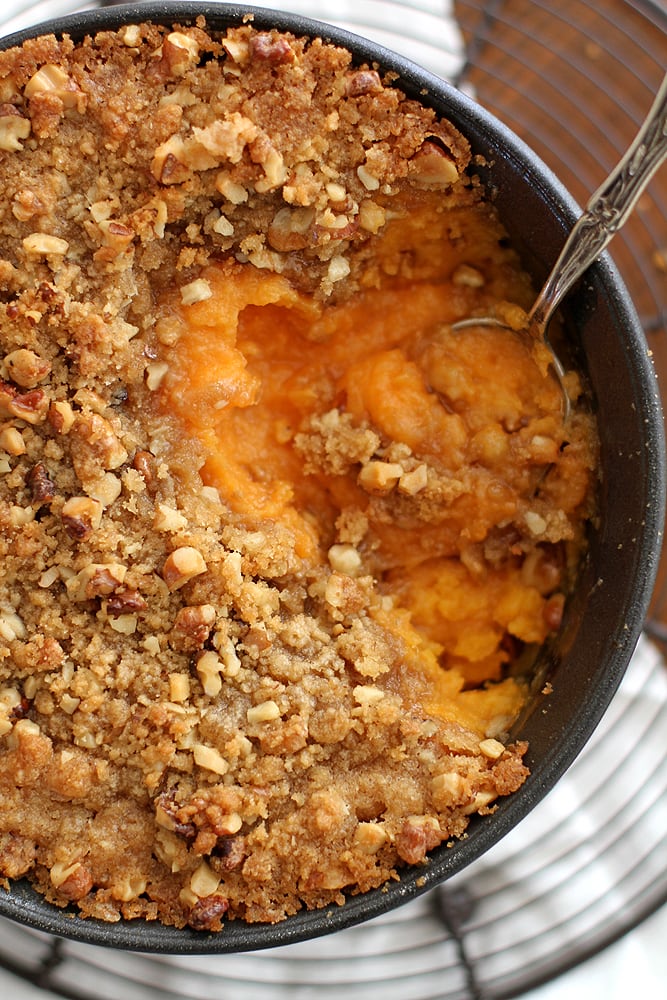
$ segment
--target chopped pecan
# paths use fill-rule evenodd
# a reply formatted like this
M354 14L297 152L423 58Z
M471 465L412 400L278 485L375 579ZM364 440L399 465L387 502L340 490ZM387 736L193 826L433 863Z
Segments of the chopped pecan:
M21 394L16 393L8 403L7 407L9 414L32 425L40 424L45 420L49 409L50 401L42 389L33 389ZM4 389L0 391L0 410L3 404L2 394Z
M157 825L188 840L192 840L196 835L196 829L194 824L180 821L178 818L178 807L172 797L166 793L162 793L156 800L155 816Z
M71 405L66 401L57 400L51 403L47 415L48 422L56 433L61 434L67 434L73 425L75 417Z
M6 355L4 360L9 375L16 384L25 389L33 389L51 372L51 365L32 350L24 349L18 349Z
M0 382L0 416L7 418L14 415L10 407L12 406L17 395L17 391L16 387L6 382Z
M203 647L209 637L216 618L215 608L211 605L200 605L198 606L187 606L180 609L176 617L170 639L172 647L183 652L192 652Z
M30 100L40 94L49 94L59 97L65 109L77 107L79 111L83 111L86 101L85 95L61 67L54 64L45 64L33 75L24 88L24 96Z
M409 864L416 864L424 859L428 851L434 848L444 839L437 818L426 816L412 816L405 820L396 838L396 849L399 856Z
M153 494L157 487L157 468L155 458L149 451L144 450L140 450L135 453L132 463L133 468L138 471L144 480L148 493Z
M105 470L114 470L123 465L128 459L128 454L109 421L105 418L96 413L84 415L78 415L76 422L76 432L85 444L90 456Z
M31 491L33 503L37 505L47 504L51 502L56 495L56 487L47 470L43 463L36 463L29 472L27 476L27 481Z
M60 514L66 531L74 539L81 540L85 538L100 526L102 514L102 506L98 501L86 496L69 498L65 503Z
M22 694L19 702L15 705L13 705L9 713L9 718L13 721L26 718L30 709L32 702Z
M145 610L147 606L146 601L136 589L132 588L121 588L108 597L106 604L106 610L108 614L114 617L130 613L134 613Z
M77 901L82 899L89 893L93 886L93 879L90 869L85 865L79 863L63 882L57 887L59 894L71 901Z
M304 207L292 208L284 207L277 212L268 228L267 237L272 248L281 252L289 252L302 249L315 242L315 238L313 234L313 224L315 216L315 210L310 207Z
M264 61L273 65L279 65L294 62L295 56L287 38L280 36L274 36L268 32L259 32L250 39L250 51L252 58Z
M191 68L196 65L199 59L199 46L195 38L180 32L171 32L165 39L162 46L162 57L161 61L164 69L173 76L182 76Z
M448 152L435 142L425 141L421 147L410 161L410 171L414 184L430 187L447 187L457 181L459 176L456 165Z
M89 600L99 597L105 597L111 594L123 584L126 573L126 567L121 564L115 563L101 564L91 563L73 577L67 580L66 587L68 594L72 600L81 601Z
M379 75L376 70L361 69L348 74L345 91L347 97L357 97L380 92L384 89Z
M151 165L151 172L156 180L165 185L178 184L188 179L191 171L185 162L186 157L184 141L179 135L173 135L156 149Z
M163 566L162 576L170 591L178 590L190 580L207 571L207 565L201 553L195 548L191 546L185 546L175 549L167 558Z
M228 899L218 894L214 894L198 901L192 908L188 916L188 923L194 930L209 931L220 931L222 924L222 919L229 907Z
M22 149L22 140L27 139L30 134L31 128L30 120L24 117L18 109L12 104L4 103L0 105L0 150L12 152Z
M215 856L220 858L221 862L221 867L226 871L231 871L239 868L242 864L246 857L246 849L245 838L242 836L234 836L230 837L224 837L219 840L215 852Z

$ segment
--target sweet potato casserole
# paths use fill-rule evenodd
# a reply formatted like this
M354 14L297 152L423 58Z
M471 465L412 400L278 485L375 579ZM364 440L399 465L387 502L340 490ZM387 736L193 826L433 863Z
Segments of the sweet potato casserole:
M196 26L131 25L77 43L45 36L0 54L0 547L0 872L5 882L25 876L52 902L107 921L140 917L217 932L228 918L270 922L377 887L464 832L472 813L486 813L526 780L525 747L506 736L527 694L516 664L556 629L593 507L597 437L575 372L566 376L575 412L564 425L559 387L520 336L500 330L451 331L454 320L495 309L519 327L532 291L476 178L466 138L340 47L242 25L221 35Z

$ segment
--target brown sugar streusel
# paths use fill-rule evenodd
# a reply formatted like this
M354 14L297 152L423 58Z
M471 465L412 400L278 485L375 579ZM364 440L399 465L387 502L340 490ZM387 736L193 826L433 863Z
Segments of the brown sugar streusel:
M271 922L375 888L465 830L472 813L487 813L525 781L524 746L506 735L526 696L515 661L557 629L593 505L596 430L582 406L563 427L558 386L537 367L523 341L503 332L452 334L453 320L497 307L521 316L532 291L470 166L469 144L454 128L338 47L244 25L221 34L196 26L135 24L79 42L43 36L0 54L0 549L0 872L6 884L25 875L49 901L104 920L139 917L216 932L230 919ZM572 372L567 383L574 405L582 388Z

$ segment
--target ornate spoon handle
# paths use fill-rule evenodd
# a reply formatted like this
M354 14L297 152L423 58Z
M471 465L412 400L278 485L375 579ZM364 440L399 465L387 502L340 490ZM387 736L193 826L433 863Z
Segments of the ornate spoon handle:
M555 264L530 313L531 324L542 336L552 314L574 283L598 256L625 222L652 176L667 156L667 74L650 110L634 141L611 174L591 197L583 213L573 228Z

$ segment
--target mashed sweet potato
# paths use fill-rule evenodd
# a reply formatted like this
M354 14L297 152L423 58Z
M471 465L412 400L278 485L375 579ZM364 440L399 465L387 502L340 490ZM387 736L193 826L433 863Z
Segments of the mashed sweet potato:
M453 321L498 307L520 314L532 290L470 165L469 145L454 127L331 44L241 26L221 35L195 26L133 25L77 43L47 36L0 55L0 261L2 361L0 389L0 796L0 872L8 881L26 875L49 901L106 920L140 917L217 932L227 920L274 921L378 887L466 829L469 817L522 786L526 746L507 735L527 696L519 665L557 628L594 507L597 437L575 373L567 375L574 413L564 425L559 388L522 337L500 329L451 330Z

